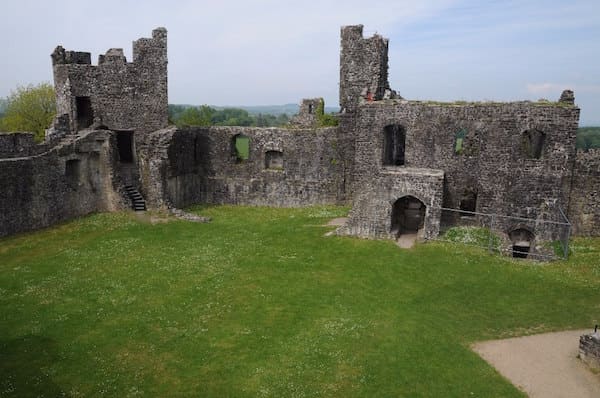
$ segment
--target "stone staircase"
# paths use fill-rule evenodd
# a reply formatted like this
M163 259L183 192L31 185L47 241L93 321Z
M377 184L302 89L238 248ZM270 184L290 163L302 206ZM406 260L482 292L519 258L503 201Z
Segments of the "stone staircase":
M136 188L130 185L126 185L125 188L127 195L131 201L132 205L132 209L137 212L138 211L147 211L146 203L142 196Z

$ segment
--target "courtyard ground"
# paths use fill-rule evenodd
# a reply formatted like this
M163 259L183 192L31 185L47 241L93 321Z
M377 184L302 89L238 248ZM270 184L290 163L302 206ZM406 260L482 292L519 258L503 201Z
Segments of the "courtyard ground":
M276 209L223 206L191 209L213 219L206 224L174 220L153 223L129 213L97 214L41 231L0 239L0 397L45 396L86 397L90 396L319 397L523 397L521 392L470 348L474 342L592 326L600 316L600 239L574 239L570 260L546 264L491 255L479 249L446 243L417 244L411 250L400 250L394 242L323 235L336 227L324 226L328 220L346 215L346 208L318 207L299 209Z

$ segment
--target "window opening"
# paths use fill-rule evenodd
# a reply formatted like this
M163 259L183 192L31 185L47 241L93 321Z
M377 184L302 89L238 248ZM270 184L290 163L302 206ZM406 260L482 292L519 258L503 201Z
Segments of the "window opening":
M232 153L237 163L239 163L249 159L249 137L242 134L238 134L233 137L232 144Z
M455 133L454 152L457 156L463 153L465 138L467 133L466 129L461 129Z
M265 152L265 168L268 169L279 170L283 170L283 153L279 151L275 151L274 150L270 151Z
M523 150L525 154L528 158L535 159L540 159L542 154L546 135L545 133L536 129L531 130L523 131L522 138L522 144Z
M85 129L93 124L94 117L90 97L76 97L76 114L77 126L78 130Z
M389 125L384 128L384 144L383 165L400 166L405 164L405 140L406 132L404 127L400 125Z

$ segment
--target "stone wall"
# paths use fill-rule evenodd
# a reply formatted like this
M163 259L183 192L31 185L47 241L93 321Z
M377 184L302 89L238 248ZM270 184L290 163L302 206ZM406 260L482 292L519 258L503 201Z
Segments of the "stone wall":
M33 133L19 133L0 133L0 158L11 158L31 156L48 150L49 146L42 144L36 144Z
M579 346L579 358L589 366L596 369L600 369L600 333L596 332L591 334L581 336Z
M371 200L376 207L378 198L390 185L390 172L413 168L444 172L444 177L442 206L460 209L462 196L471 191L476 192L476 210L480 212L561 221L557 207L568 208L572 166L575 156L575 138L579 113L578 108L561 104L519 102L499 104L485 103L445 104L390 100L362 104L358 109L353 127L356 140L354 168L354 206L362 206ZM400 126L406 136L403 165L383 165L386 126ZM531 130L542 131L545 137L539 159L533 158L524 144L524 133ZM543 239L555 239L558 232L547 226L538 225L538 231L532 231ZM367 219L359 216L350 219L351 229L364 230ZM507 232L520 226L518 222L507 221L499 227ZM432 203L439 194L430 190L430 197L419 199ZM465 137L457 151L457 132ZM380 219L378 228L385 228L384 220Z
M71 143L57 146L45 153L35 156L0 159L0 203L0 236L46 227L70 219L98 211L114 210L119 202L118 194L114 193L111 167L114 157L114 147L109 131L88 132L81 138Z
M574 234L588 236L596 236L600 235L600 148L587 151L578 151L573 171L573 180L570 198L569 213L569 218L572 224Z
M171 129L159 131L152 135L145 151L141 154L142 176L146 189L144 193L149 204L156 207L167 205L181 207L196 203L262 205L286 207L342 203L346 200L346 182L344 178L344 165L348 163L344 153L339 150L339 142L345 138L337 128L306 129L257 128L243 127L212 127L206 128ZM240 161L235 150L235 137L240 135L249 138L249 157Z

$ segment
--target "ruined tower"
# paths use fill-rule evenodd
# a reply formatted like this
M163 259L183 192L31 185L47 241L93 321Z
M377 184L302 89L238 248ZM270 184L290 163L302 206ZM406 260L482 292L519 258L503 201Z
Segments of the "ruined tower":
M383 97L393 97L395 93L389 88L388 77L388 39L376 34L368 38L363 38L363 25L341 27L340 79L339 101L342 112L354 112L361 99L369 101L385 99Z
M167 126L168 121L167 72L167 31L163 28L157 28L152 33L152 38L142 38L133 42L133 62L127 62L122 49L114 48L99 56L97 65L91 65L91 54L87 52L66 51L61 45L52 52L52 57L58 116L68 115L70 131L74 132L88 128L95 124L114 131L127 131L134 132L136 137Z

